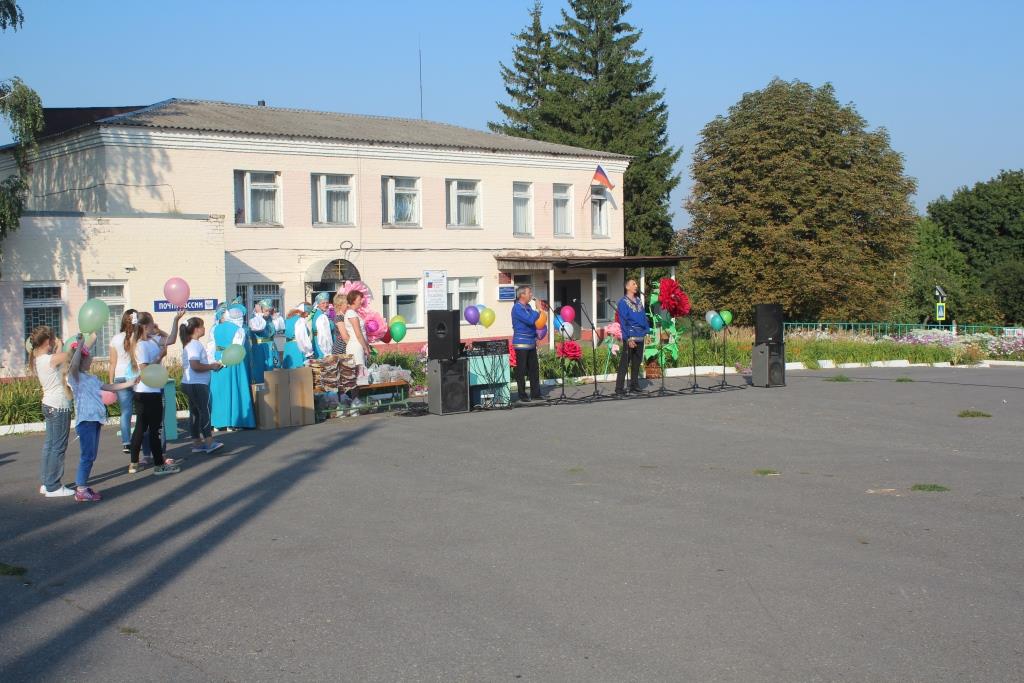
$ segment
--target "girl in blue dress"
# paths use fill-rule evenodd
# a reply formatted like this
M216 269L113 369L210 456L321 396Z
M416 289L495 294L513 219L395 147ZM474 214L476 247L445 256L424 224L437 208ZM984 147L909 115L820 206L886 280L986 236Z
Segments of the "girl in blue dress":
M247 357L250 367L251 381L255 384L264 384L264 372L272 370L279 365L274 339L278 326L279 316L273 317L273 309L271 303L267 300L262 300L254 306L248 325L251 351Z
M255 421L247 363L243 362L233 366L225 367L212 375L211 384L212 426L219 429L234 428L255 428ZM214 360L220 361L226 348L233 344L245 344L247 334L243 328L245 307L237 305L233 305L228 308L226 318L214 327L212 335L215 346Z
M285 338L286 340L282 362L282 367L286 369L293 369L303 367L313 352L312 342L307 317L311 308L308 303L302 302L290 311L284 325Z

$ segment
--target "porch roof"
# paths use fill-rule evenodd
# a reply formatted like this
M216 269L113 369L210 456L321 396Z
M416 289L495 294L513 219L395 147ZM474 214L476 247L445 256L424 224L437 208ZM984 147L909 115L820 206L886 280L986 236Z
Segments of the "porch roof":
M605 268L671 267L693 258L686 256L593 256L565 255L523 256L512 254L499 254L495 255L499 270L529 270Z

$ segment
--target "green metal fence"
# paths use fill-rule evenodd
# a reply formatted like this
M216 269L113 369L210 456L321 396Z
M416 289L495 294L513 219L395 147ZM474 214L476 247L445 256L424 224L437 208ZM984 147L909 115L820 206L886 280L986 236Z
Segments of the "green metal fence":
M784 333L803 332L847 332L875 337L894 336L902 336L917 330L930 330L950 332L954 329L952 325L930 325L914 323L866 322L785 322L784 327ZM986 325L958 325L956 327L956 334L969 334L986 333L998 336L1003 336L1005 327Z

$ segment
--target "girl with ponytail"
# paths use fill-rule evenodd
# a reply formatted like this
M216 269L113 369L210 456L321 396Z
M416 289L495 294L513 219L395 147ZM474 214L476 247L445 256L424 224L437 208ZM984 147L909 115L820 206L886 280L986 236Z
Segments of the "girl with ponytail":
M109 347L108 384L120 384L135 378L138 374L134 371L130 351L130 335L139 321L139 313L134 309L128 309L122 314L120 332L111 338ZM133 404L134 390L130 387L116 392L120 408L120 434L123 454L129 454L132 430ZM148 443L143 441L143 454L146 460L152 459Z
M188 398L190 419L190 432L193 443L191 452L210 454L222 447L223 443L212 441L210 394L211 372L218 370L224 366L218 361L209 362L206 347L199 340L206 334L203 320L198 317L192 317L179 327L179 337L183 346L182 358L183 374L181 388Z
M71 393L66 381L69 354L61 352L61 341L50 327L44 325L35 328L27 341L27 347L31 354L30 369L40 382L43 390L42 405L46 434L42 449L40 468L40 493L48 497L62 497L74 495L75 490L63 485L65 453L68 445L71 419Z
M162 434L163 412L163 387L152 387L141 381L134 386L133 402L135 406L137 419L130 445L130 458L129 473L137 473L141 468L139 457L144 439L148 436L154 466L154 474L159 475L177 473L181 466L173 459L164 457ZM133 373L141 375L146 365L157 364L166 356L166 345L175 343L178 332L178 323L185 313L185 309L178 309L169 338L161 338L162 343L158 343L152 339L158 330L151 314L147 312L137 313L135 323L130 330L126 342Z

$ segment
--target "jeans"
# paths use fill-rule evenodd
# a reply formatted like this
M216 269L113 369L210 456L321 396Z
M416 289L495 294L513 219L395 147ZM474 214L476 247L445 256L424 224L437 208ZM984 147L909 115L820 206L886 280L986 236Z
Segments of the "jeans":
M139 455L143 442L148 435L149 443L152 453L154 465L162 466L164 461L161 437L163 417L163 393L145 393L137 392L134 398L134 403L137 410L137 418L135 427L132 437L130 455L131 463L139 463Z
M529 349L514 349L516 360L515 376L520 397L526 397L525 379L528 375L531 387L530 398L541 398L539 374L538 354L535 348Z
M55 491L61 488L64 471L64 461L69 439L71 416L71 410L59 410L43 404L42 408L45 424L45 439L42 450L42 456L40 466L40 481L45 487L47 491Z
M623 391L626 372L628 365L630 378L630 390L639 390L639 370L643 356L644 340L635 341L635 348L630 348L628 340L623 340L620 355L620 359L616 381L616 391Z
M128 445L131 440L131 425L133 413L133 400L135 393L132 387L118 391L117 395L121 413L120 418L120 437L123 445ZM142 451L147 458L151 456L149 445L147 442L143 442ZM123 377L119 377L114 379L114 384L122 383L127 380Z
M76 477L76 486L85 488L94 463L97 456L101 427L101 423L93 421L77 422L76 429L80 445L80 457Z
M209 438L212 434L210 407L210 393L208 385L183 383L181 387L189 402L189 414L190 435L193 440L198 440L202 437Z

